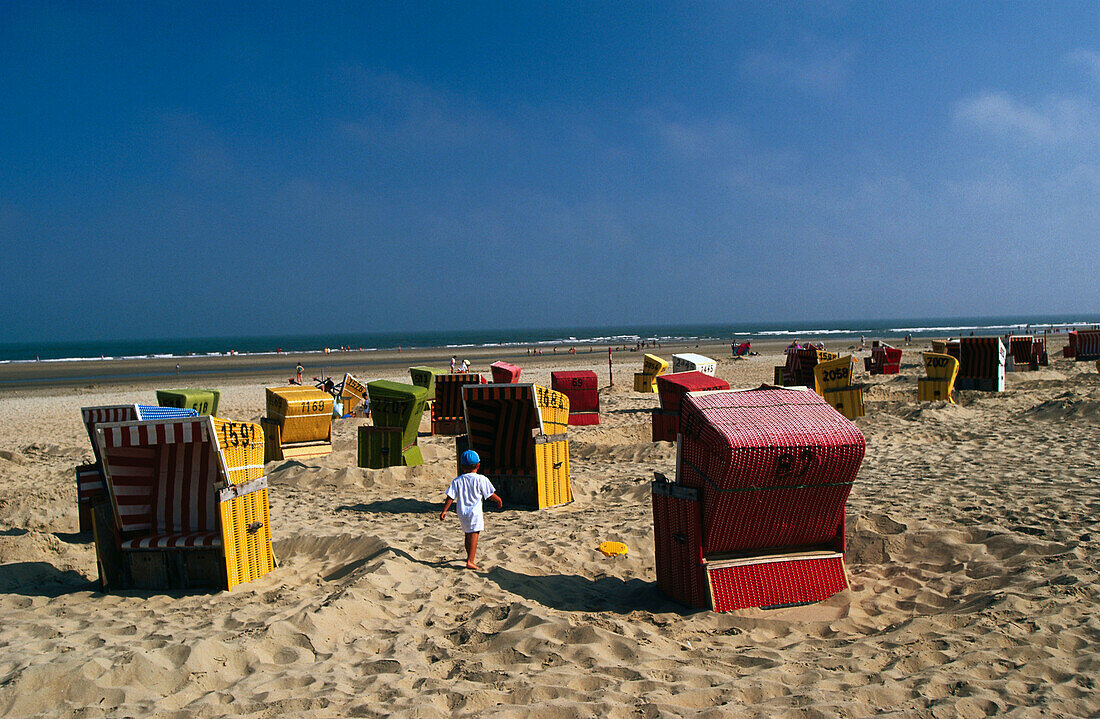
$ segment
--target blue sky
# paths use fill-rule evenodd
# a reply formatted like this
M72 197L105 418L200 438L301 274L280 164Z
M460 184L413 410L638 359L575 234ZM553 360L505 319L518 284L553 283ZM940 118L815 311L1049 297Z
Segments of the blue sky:
M0 289L8 341L166 336L816 320L845 318L1091 313L1100 305L1100 3L444 3L294 4L37 2L0 3L0 247L7 273Z

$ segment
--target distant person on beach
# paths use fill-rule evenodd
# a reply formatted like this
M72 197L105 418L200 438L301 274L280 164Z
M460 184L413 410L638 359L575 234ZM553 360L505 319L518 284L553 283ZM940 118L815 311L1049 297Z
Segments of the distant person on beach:
M457 357L453 355L450 361L450 372L453 373L456 371Z
M296 366L296 371L297 383L302 385L304 368L299 362Z
M476 570L480 568L474 563L479 535L484 526L483 513L483 501L487 499L494 501L502 509L502 500L487 477L478 473L480 465L480 456L473 450L465 450L460 457L460 469L463 473L454 479L446 492L444 504L440 517L443 522L452 503L457 504L456 512L465 535L464 546L467 553L466 568Z
M461 373L468 373L470 365L468 359L463 359L461 365L461 370L460 368Z

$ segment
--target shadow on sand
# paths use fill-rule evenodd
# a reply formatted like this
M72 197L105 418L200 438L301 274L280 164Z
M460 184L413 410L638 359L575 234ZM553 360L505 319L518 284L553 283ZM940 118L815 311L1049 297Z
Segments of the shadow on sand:
M53 598L79 592L98 592L98 583L73 570L62 571L47 562L15 562L0 565L0 593Z
M669 612L685 615L698 611L670 601L658 591L655 584L638 579L625 580L615 577L604 577L594 580L577 575L529 575L498 567L494 567L483 575L503 589L543 605L565 611L606 612L625 614L635 611Z
M341 511L351 511L377 513L402 514L439 513L442 509L442 502L429 502L412 498L395 498L387 500L380 500L367 503L360 503L352 505L344 505L337 508Z

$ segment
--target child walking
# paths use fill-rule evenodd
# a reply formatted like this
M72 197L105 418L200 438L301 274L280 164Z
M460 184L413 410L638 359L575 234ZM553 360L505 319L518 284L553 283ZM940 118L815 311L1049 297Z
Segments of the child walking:
M480 466L480 456L473 450L465 450L460 457L460 467L462 474L453 480L447 491L440 519L444 520L453 502L458 506L456 511L465 535L464 543L467 554L466 568L475 570L480 569L474 562L479 534L484 525L482 507L483 500L488 499L495 501L498 507L502 507L502 500L487 477L476 472Z

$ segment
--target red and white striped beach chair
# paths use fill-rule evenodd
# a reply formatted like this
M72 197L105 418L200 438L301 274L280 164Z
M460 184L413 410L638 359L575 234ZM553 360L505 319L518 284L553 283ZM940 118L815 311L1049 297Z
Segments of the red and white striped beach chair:
M1038 369L1038 358L1035 352L1035 338L1031 335L1020 335L1016 336L1012 336L1009 341L1009 350L1012 357L1015 371L1033 371Z
M271 546L267 481L263 474L263 433L259 424L205 417L105 423L95 429L109 501L97 503L94 508L94 530L101 585L105 589L219 587L226 589L262 576L275 566Z
M140 420L198 416L198 412L193 409L132 404L86 407L81 409L82 420L88 433L95 459L94 463L81 465L76 468L77 499L78 505L78 526L80 532L92 531L92 504L105 489L101 467L99 450L96 439L96 428L100 423Z
M1100 330L1077 330L1076 335L1074 358L1078 361L1087 361L1100 359Z

